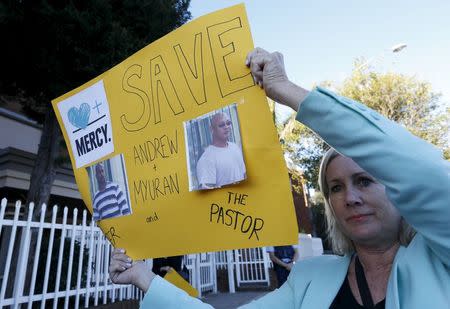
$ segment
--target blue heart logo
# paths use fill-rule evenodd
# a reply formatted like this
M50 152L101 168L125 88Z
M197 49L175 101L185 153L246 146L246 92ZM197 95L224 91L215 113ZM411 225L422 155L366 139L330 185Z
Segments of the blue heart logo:
M82 129L86 128L89 122L90 110L90 105L86 103L82 103L80 107L79 108L73 107L69 109L68 114L68 118L70 123L74 126L80 129Z

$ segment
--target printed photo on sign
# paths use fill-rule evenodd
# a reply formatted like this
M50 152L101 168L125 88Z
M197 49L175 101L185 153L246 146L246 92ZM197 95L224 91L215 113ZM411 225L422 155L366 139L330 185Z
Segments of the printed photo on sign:
M236 104L232 104L225 107L191 120L184 122L185 138L186 142L188 171L189 179L189 191L192 191L217 188L239 182L246 179L246 169L243 156L238 115Z
M103 157L113 152L114 148L109 105L104 88L103 81L100 81L95 84L58 103L58 107L64 124L64 128L68 136L75 162L76 168L82 167Z
M126 171L123 156L122 154L93 165L86 168L89 177L92 202L92 213L95 221L129 215L132 213L129 194Z

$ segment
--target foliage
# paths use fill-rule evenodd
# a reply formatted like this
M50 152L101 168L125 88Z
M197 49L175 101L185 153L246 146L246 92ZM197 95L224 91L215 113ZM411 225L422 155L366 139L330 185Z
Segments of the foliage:
M290 157L285 158L291 181L291 186L294 191L299 194L303 195L303 187L302 187L305 182L303 172L298 168L299 164L293 161ZM269 109L272 115L272 119L277 130L279 140L282 145L283 151L288 154L288 148L290 144L286 144L283 134L284 134L283 127L284 129L285 124L281 123L277 117L277 108L276 110L277 103L269 98L267 98Z
M364 103L381 114L401 124L414 134L432 143L442 150L446 159L450 159L449 131L450 107L439 101L440 95L433 92L429 83L397 73L379 73L370 68L361 66L359 61L355 61L355 69L350 77L345 80L341 86L335 86L329 82L324 82L320 84L333 89L340 94ZM295 114L279 130L284 150L294 163L299 165L304 171L304 177L308 187L318 189L318 172L321 158L328 146L310 130L301 124L295 121Z
M450 105L445 106L440 100L441 95L433 92L431 86L428 82L418 80L417 78L391 72L383 73L375 72L369 69L355 69L350 77L346 79L339 91L340 94L358 101L362 102L371 108L390 119L402 125L415 135L439 147L444 153L448 160L450 157L449 129L450 113ZM360 67L359 61L355 61L356 68Z
M17 103L22 105L24 113L43 124L42 135L35 165L32 172L27 200L40 204L48 202L51 187L54 180L56 167L55 162L58 158L61 136L54 113L51 109L50 100L63 94L97 76L143 47L178 27L191 18L188 8L191 0L80 0L76 1L64 0L8 0L0 2L0 36L2 40L2 47L0 51L0 58L3 77L0 81L0 97L7 95L15 97Z
M303 177L308 187L318 189L317 185L318 183L318 169L315 167L319 166L322 155L328 147L322 140L305 126L295 120L295 115L293 115L286 124L280 133L280 137L282 141L282 146L285 153L292 161L295 165L300 166L303 171Z
M186 22L191 17L188 10L189 0L170 1L152 0L143 1L135 0L116 1L102 0L84 0L80 1L58 0L45 0L17 1L12 0L3 2L0 7L0 32L3 47L1 52L3 78L0 83L0 91L16 94L20 92L31 98L25 106L30 114L42 122L42 116L52 99L78 86L108 69L143 47Z
M304 192L303 187L304 181L302 175L294 170L295 169L290 168L289 170L289 174L291 181L291 186L293 190L302 196L303 196Z

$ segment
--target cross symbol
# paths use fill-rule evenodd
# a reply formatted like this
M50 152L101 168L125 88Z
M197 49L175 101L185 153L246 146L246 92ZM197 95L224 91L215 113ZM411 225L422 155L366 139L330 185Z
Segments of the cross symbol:
M96 105L92 108L95 109L96 108L98 113L100 113L99 110L99 106L103 103L97 103L99 102L95 101Z

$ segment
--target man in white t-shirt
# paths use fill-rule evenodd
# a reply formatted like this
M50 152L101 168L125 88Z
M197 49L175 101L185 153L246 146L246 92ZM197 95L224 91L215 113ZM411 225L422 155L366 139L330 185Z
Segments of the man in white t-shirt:
M212 144L207 147L197 163L197 178L200 189L208 189L221 187L225 185L235 183L246 179L246 171L242 153L240 147L234 143L228 141L232 127L232 123L227 114L221 113L217 113L212 117L211 122Z

